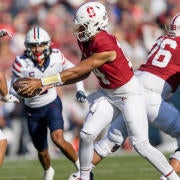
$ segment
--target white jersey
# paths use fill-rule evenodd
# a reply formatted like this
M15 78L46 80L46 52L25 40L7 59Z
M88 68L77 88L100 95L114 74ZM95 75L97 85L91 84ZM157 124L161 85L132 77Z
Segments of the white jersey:
M22 77L20 78L27 77L32 77L40 79L40 78L48 76L53 75L66 69L70 68L74 66L69 60L67 60L59 49L52 49L52 53L50 55L47 59L45 63L42 67L38 66L38 64L34 62L24 54L22 55L17 56L13 64L12 69L13 74L12 81L13 83L17 78ZM34 107L40 107L48 104L54 100L57 96L56 88L54 87L49 89L48 89L47 93L40 95L36 95L35 97L29 98L24 98L24 104L28 106L33 108ZM84 87L82 82L77 82L76 85L77 90L81 90L84 91ZM11 93L15 93L11 84Z

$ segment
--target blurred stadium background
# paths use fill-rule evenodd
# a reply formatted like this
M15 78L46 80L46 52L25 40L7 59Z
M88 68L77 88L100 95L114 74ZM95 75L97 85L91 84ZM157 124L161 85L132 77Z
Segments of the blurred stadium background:
M81 0L76 1L70 0L0 0L0 29L6 28L14 35L13 39L3 38L0 41L0 68L5 74L10 83L11 75L11 65L14 60L16 55L23 53L24 49L24 39L27 31L34 25L38 25L46 29L52 37L52 46L60 49L69 60L76 64L79 62L80 54L73 32L72 24L74 11L81 4L89 1ZM175 14L179 13L180 8L180 4L179 0L100 0L107 8L109 16L109 29L118 39L126 55L132 62L135 71L143 62L155 39L164 32L164 27ZM26 120L24 117L22 104L16 104L18 105L0 103L0 126L8 137L8 148L5 162L10 159L15 159L22 157L29 159L36 158L36 154L28 134ZM57 89L63 101L64 108L65 132L65 136L74 146L78 152L78 144L79 130L83 124L84 118L88 108L88 104L78 104L75 99L75 86L72 85ZM175 150L176 146L176 141L154 128L150 127L149 135L151 143L159 148L162 152L171 152ZM94 91L99 87L97 81L92 74L90 77L84 81L86 90L88 94ZM180 90L167 100L180 110ZM128 141L124 145L122 150L118 151L115 155L121 155L125 152L132 153L134 152ZM59 158L61 154L50 141L50 149L51 155L55 158Z

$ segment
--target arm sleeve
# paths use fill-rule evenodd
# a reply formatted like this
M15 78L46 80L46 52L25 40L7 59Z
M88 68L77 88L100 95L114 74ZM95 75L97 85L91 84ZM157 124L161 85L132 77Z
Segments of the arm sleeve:
M12 72L15 76L19 77L23 77L23 66L20 60L19 61L19 57L16 57L16 58L12 66Z

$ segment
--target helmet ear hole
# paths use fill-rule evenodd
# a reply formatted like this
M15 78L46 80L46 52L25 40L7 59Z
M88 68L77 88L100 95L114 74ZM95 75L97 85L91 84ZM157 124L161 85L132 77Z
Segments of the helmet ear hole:
M82 31L80 28L78 33L76 30L75 35L76 35L78 40L82 42L84 41L88 41L91 38L98 32L101 30L103 30L107 27L108 21L108 19L106 9L104 5L98 2L88 2L79 7L79 8L75 14L74 21L75 25L83 26L84 28Z

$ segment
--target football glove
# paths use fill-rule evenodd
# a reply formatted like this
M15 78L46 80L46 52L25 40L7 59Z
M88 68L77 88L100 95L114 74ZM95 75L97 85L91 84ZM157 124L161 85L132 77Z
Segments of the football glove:
M10 103L19 103L20 102L18 98L17 99L14 95L10 94L5 95L7 96L2 96L1 99L3 102Z
M84 92L82 91L77 91L76 96L77 101L83 103L85 102L86 98L86 96Z
M0 37L6 36L10 36L8 37L12 38L12 35L8 30L4 29L0 29Z

